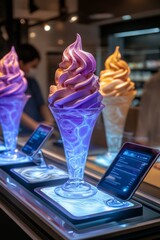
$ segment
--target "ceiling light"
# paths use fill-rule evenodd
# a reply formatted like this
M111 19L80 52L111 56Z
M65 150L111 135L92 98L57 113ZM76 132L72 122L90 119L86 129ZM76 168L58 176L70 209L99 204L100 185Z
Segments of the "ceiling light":
M77 15L75 15L73 16L69 19L70 24L71 23L76 22L78 20L78 16Z
M50 25L46 24L44 26L44 30L46 31L50 31L51 27Z
M26 22L27 21L23 18L21 18L20 21L21 24L25 24Z
M133 36L142 35L149 34L158 33L160 32L160 28L153 28L149 29L146 29L131 31L116 33L113 35L118 38L125 37Z
M36 33L34 32L30 32L29 35L30 38L35 38L36 37Z
M123 15L122 18L124 20L131 20L132 18L132 16L130 15Z

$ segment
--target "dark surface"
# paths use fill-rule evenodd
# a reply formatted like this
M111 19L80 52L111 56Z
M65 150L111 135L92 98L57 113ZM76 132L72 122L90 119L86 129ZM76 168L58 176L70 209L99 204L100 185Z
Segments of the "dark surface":
M6 239L23 240L31 240L31 239L17 224L4 212L0 209L0 220L1 236L1 240L5 239L8 240Z

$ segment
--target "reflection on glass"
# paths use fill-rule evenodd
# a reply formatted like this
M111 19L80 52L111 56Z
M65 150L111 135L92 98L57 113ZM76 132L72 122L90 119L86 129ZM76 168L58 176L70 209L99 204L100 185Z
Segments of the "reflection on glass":
M23 109L26 103L30 96L24 95L20 95L22 96L14 96L4 97L0 99L0 123L1 123L4 140L4 142L6 150L5 152L0 154L0 164L11 163L23 161L26 161L26 155L20 152L19 151L16 147L20 121Z
M97 190L96 187L92 186L87 182L84 181L84 172L86 160L88 154L88 150L93 129L97 119L103 107L102 105L101 107L92 109L62 109L50 108L53 115L56 121L60 131L64 146L64 148L67 164L69 179L65 184L56 188L55 192L59 195L66 198L84 198L95 194Z

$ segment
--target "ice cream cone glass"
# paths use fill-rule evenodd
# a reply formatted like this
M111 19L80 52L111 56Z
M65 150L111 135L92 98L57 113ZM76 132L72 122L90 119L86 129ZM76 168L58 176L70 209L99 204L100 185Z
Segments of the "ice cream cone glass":
M105 156L104 157L104 165L109 166L114 159L116 155L120 149L121 148L124 130L126 120L128 112L130 106L134 96L130 95L126 96L122 96L106 98L104 96L103 102L105 106L102 113L104 122L105 130L107 145L107 152Z
M97 192L97 188L84 181L84 172L90 141L93 129L97 119L104 105L98 108L78 109L60 109L49 107L57 123L63 142L68 171L69 177L68 181L62 185L57 187L55 190L56 194L66 198L74 198L72 199L85 198L93 195Z
M0 156L0 164L3 163L10 163L8 162L14 163L14 159L16 161L20 161L25 158L26 158L26 156L19 152L17 148L17 140L20 122L21 117L23 109L26 103L30 96L28 95L22 94L24 95L15 96L11 96L0 98L0 122L1 124L4 141L5 147L5 152L1 153Z

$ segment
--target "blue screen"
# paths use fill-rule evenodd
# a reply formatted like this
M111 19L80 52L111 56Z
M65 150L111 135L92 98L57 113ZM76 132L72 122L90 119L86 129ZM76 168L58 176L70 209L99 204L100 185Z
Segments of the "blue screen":
M155 161L159 153L158 150L152 149L146 147L129 144L123 147L113 162L100 181L98 185L98 187L103 189L103 190L112 194L113 195L123 199L128 199L133 192L135 191L137 187L143 179L146 174Z
M130 150L126 150L121 154L120 155L116 164L112 169L109 174L109 175L106 176L104 181L109 183L114 187L118 187L118 189L123 191L124 192L128 191L132 185L133 185L137 178L137 176L141 174L150 161L151 157L151 155L142 153L140 152L135 152Z
M36 153L38 149L39 151L39 148L42 144L51 131L52 128L50 126L46 126L42 125L38 127L31 136L26 143L22 149L23 152L28 155L31 156Z

